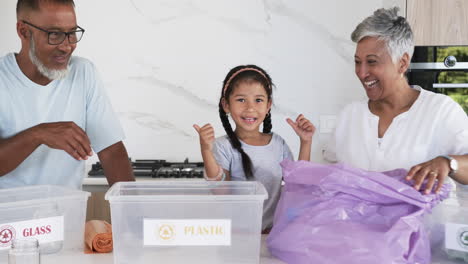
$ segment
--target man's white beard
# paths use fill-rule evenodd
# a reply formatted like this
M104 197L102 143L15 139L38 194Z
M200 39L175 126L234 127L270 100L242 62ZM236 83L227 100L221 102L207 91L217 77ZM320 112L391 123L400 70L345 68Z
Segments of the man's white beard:
M59 70L50 69L48 68L37 58L36 53L35 47L34 40L31 35L31 45L29 51L29 55L32 62L37 68L40 73L44 76L50 80L57 80L64 79L67 75L69 71L68 64L65 69Z

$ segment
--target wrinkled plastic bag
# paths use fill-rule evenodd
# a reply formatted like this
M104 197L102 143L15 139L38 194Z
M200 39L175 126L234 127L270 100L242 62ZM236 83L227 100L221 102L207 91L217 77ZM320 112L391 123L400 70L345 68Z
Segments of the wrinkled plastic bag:
M381 173L364 171L342 164L324 165L301 161L296 162L284 160L282 163L285 186L276 210L273 229L267 239L267 244L271 254L288 263L294 264L327 263L365 264L406 263L430 263L431 258L429 240L424 227L424 215L430 212L433 207L448 196L451 186L445 183L440 192L435 194L424 195L414 189L404 178L408 172L402 169Z

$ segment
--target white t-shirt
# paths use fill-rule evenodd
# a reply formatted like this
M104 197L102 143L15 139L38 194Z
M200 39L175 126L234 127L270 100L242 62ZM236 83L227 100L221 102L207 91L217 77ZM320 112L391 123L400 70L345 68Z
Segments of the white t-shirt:
M459 105L448 96L427 91L418 86L414 86L420 93L417 99L408 111L395 117L382 138L378 139L378 127L379 117L371 113L368 107L368 101L355 102L346 106L339 116L334 134L328 144L324 153L324 159L333 162L341 162L370 171L384 171L402 168L409 170L413 166L432 159L440 155L460 155L468 152L468 116Z
M280 163L285 159L294 160L290 149L282 137L273 132L271 141L266 146L255 146L249 145L241 141L242 147L244 151L252 160L254 180L261 182L264 186L268 193L268 199L264 202L262 228L263 229L272 227L274 213L280 197L282 177L282 170ZM227 135L215 139L213 150L215 158L222 168L229 171L231 176L231 181L245 181L247 180L243 170L241 154L235 149L232 146Z
M88 60L72 56L69 67L70 71L66 78L61 80L54 80L44 87L33 82L24 75L17 64L14 54L11 53L0 59L0 138L7 139L24 130L42 123L64 121L73 121L84 130L90 139L93 150L97 153L111 145L124 139L124 133L107 97L100 79L96 72L94 65ZM4 176L0 177L0 188L8 188L26 185L48 184L69 186L75 188L81 188L82 180L85 175L85 162L76 160L63 150L52 149L45 145L41 145L15 169Z

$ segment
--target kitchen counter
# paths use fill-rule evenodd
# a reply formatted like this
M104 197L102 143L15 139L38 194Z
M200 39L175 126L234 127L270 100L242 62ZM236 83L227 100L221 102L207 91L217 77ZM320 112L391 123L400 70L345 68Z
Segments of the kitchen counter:
M85 177L83 180L82 186L82 190L84 191L93 192L106 192L109 188L109 186L106 178L104 177ZM170 179L166 178L161 178L141 177L136 177L135 180L138 181L151 181L149 182L156 181L154 182L161 181L167 181ZM169 180L176 181L198 181L205 180L202 178L172 178Z
M46 264L61 264L65 263L70 264L113 264L113 253L101 254L86 254L79 252L81 253L67 253L61 254L43 255L41 258L41 263ZM260 264L286 264L286 263L274 257L272 257L267 248L265 240L267 235L262 235L261 239L260 260ZM434 256L431 264L462 264L466 262L460 261L452 261L444 260L440 257ZM1 259L0 262L1 263L7 263L6 258L4 262Z
M83 179L83 185L96 185L100 186L105 185L103 186L108 186L108 183L106 178L104 177L87 177Z
M103 254L95 254L73 253L63 253L65 254L45 255L41 256L41 263L46 264L61 264L65 263L70 264L113 264L113 253ZM262 235L260 258L260 264L285 264L285 262L279 260L271 256L266 246L266 235Z
M102 186L107 186L108 188L108 183L106 178L104 177L87 177L83 179L83 181L82 185L93 186L91 185ZM161 178L141 177L136 177L136 181L167 181L170 179L166 178ZM169 180L182 181L196 181L205 180L202 178L172 178Z

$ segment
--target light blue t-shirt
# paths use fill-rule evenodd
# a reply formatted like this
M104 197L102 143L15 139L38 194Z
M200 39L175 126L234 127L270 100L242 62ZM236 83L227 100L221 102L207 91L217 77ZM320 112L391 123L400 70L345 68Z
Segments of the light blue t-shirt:
M124 139L124 134L118 119L113 110L105 92L101 81L93 64L84 58L72 57L69 66L70 71L66 78L61 80L55 80L44 86L34 83L23 74L18 65L14 54L11 53L0 59L0 138L7 139L24 130L42 123L65 121L73 121L85 131L91 142L92 150L96 153ZM4 176L0 177L0 189L28 185L46 184L61 185L76 188L81 188L82 180L85 175L85 162L76 160L63 150L52 149L45 145L41 145L15 169Z
M271 141L266 146L255 146L249 145L241 141L242 147L244 151L252 160L254 180L261 182L264 186L268 193L268 199L264 202L262 228L272 228L274 213L281 194L282 169L279 163L285 159L293 160L292 152L282 137L273 132ZM227 135L215 139L213 150L216 161L225 169L229 171L231 176L231 181L245 181L246 179L243 169L241 154L235 149L232 146Z

